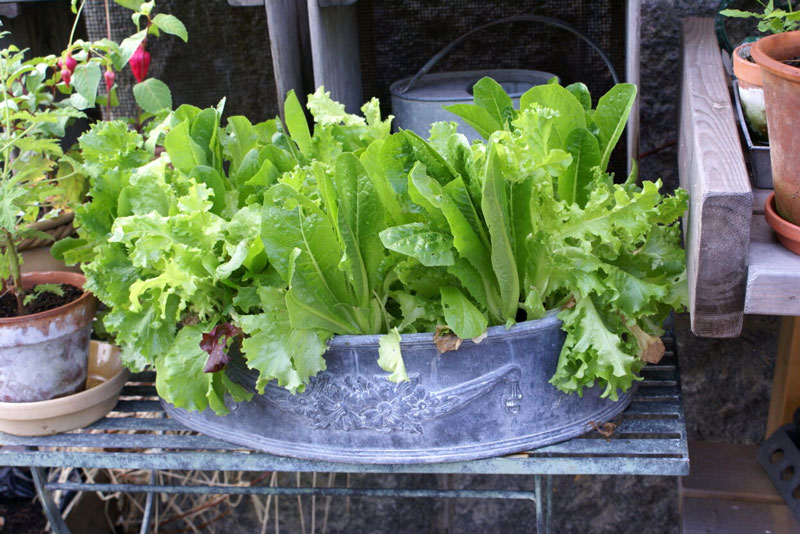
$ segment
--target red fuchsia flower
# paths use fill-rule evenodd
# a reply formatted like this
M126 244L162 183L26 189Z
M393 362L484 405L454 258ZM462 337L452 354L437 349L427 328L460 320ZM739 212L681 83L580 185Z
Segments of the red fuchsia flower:
M148 72L150 61L150 54L144 49L144 43L142 43L133 53L129 61L132 72L138 83L141 83L146 77Z
M107 90L107 92L110 92L115 80L115 76L116 76L115 72L111 70L106 70L104 73L104 78Z
M77 62L70 53L66 53L57 61L57 65L60 70L61 74L62 81L69 87L71 80L71 76L77 64Z
M77 62L69 52L63 56L57 62L57 66L62 70L68 70L70 74L72 74L77 64Z

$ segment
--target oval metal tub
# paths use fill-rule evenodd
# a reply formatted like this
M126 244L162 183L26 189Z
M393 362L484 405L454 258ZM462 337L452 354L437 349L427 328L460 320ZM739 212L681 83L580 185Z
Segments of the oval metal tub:
M479 344L466 340L457 351L439 354L429 334L403 334L401 346L410 381L397 384L388 381L376 362L379 336L335 336L325 356L328 369L314 378L304 393L294 395L272 384L249 402L237 403L227 398L230 415L216 416L211 410L191 413L162 401L168 414L193 430L224 440L271 453L305 459L357 463L429 463L476 459L523 451L582 435L594 425L611 419L628 406L633 390L621 395L619 402L600 398L601 388L584 389L583 397L564 394L548 383L555 370L565 335L554 312L541 320L522 322L507 330L504 326L490 327L486 338ZM229 377L253 390L255 376L238 357L228 367Z

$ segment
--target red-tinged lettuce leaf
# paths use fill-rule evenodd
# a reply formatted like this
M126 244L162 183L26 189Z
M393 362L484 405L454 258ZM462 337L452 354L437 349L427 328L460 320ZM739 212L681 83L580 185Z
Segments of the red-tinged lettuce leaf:
M236 339L243 335L243 330L230 323L220 323L208 332L203 333L200 346L209 356L203 371L206 373L212 373L223 370L229 362L230 357L228 352L231 344Z
M252 394L241 386L231 381L223 371L207 373L204 369L208 354L201 347L203 333L209 329L210 325L199 324L183 327L177 334L170 348L156 358L156 388L160 396L177 407L192 411L202 411L210 407L219 415L227 414L228 410L225 404L225 393L230 394L234 400L239 402L250 399Z

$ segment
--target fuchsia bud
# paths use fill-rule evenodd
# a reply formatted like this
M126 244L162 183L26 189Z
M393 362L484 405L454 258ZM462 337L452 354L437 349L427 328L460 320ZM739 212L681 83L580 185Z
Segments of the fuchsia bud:
M65 85L69 86L71 81L71 72L69 69L65 68L61 70L61 78Z
M75 68L78 62L72 57L70 53L68 53L56 62L58 66L62 71L67 69L70 73L73 73Z
M114 71L110 70L106 70L104 73L104 78L107 90L109 93L114 83L116 75Z
M144 49L144 44L142 42L132 55L129 61L132 73L138 82L142 82L146 77L148 72L150 61L150 54Z

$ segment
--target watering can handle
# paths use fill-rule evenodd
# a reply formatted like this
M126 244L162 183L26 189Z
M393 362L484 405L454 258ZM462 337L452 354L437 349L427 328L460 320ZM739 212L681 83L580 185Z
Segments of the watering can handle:
M410 80L399 93L403 93L409 90L415 85L419 78L429 71L445 56L453 49L475 33L492 26L505 23L521 21L530 22L537 22L563 29L572 33L584 41L598 53L608 68L614 83L620 83L617 74L609 58L598 44L574 27L558 19L543 16L531 15L516 15L499 19L477 27L463 34L450 43L432 57Z

